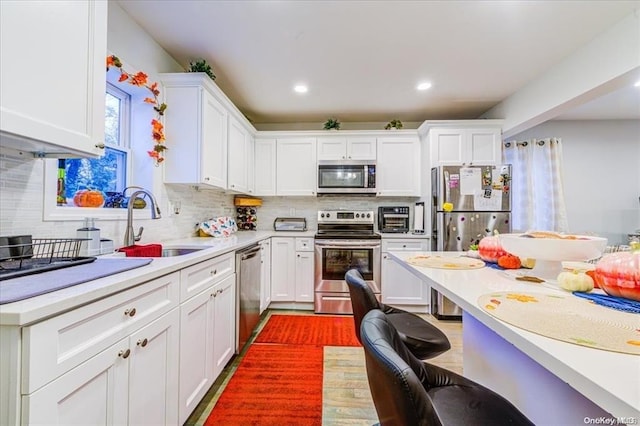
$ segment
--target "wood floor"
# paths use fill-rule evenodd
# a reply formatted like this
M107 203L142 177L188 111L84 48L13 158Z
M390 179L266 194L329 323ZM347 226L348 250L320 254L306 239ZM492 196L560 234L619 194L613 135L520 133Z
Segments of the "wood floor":
M323 390L323 425L372 425L377 423L377 417L369 389L364 362L364 353L362 347L325 347L324 357ZM429 315L420 315L425 319L440 328L449 338L452 349L429 361L434 364L462 374L462 322L440 321ZM190 425L203 425L209 414L244 355L244 351L230 362L186 423ZM250 341L251 343L272 314L309 315L309 311L295 311L271 310L266 312Z

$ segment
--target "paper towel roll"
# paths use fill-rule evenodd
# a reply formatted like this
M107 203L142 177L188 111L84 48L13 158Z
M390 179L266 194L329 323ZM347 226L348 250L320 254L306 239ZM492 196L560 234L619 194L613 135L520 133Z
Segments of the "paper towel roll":
M416 204L414 210L414 233L423 233L424 231L424 204L420 203L422 204Z

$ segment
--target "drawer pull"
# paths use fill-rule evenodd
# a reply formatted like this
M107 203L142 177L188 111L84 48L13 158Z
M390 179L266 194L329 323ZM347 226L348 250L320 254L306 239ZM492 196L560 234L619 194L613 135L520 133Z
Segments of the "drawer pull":
M217 269L215 269L209 273L212 275L216 275L217 273Z
M147 343L148 345L148 340L149 339L145 338L141 340L139 340L137 341L137 345L142 347L146 347Z
M124 359L128 358L131 352L130 349L125 349L127 350L121 350L118 354L118 356L123 358Z
M125 315L130 317L134 317L136 313L136 309L134 308L130 308L132 309L127 309L124 313Z

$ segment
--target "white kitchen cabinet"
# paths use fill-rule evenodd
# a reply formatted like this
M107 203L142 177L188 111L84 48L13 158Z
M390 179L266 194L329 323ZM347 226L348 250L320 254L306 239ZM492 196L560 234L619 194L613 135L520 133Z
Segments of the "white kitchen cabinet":
M251 195L255 195L255 138L250 132L248 139L249 144L248 147L248 161L247 165L248 169L248 188L247 193Z
M382 262L381 267L382 281L381 286L382 302L390 305L401 306L405 310L422 313L428 312L429 308L430 298L429 285L408 271L395 261L388 255L388 251L429 251L430 244L428 239L382 239Z
M278 139L276 145L277 149L276 190L277 195L282 196L286 195L295 196L315 196L317 188L317 165L316 138L286 138L284 139Z
M377 143L376 181L377 193L378 196L420 196L420 187L421 171L420 142L417 136L396 136L390 137L378 138Z
M501 127L473 128L437 128L429 129L429 142L431 153L431 163L432 167L443 165L486 164L501 164Z
M260 292L261 296L260 301L260 315L268 308L271 301L271 239L267 239L259 242L261 250L261 271L260 275L261 277Z
M57 424L61 425L76 424L178 424L177 400L178 360L178 336L179 316L176 308L127 337L121 340L33 393L23 397L22 420L23 424Z
M214 348L213 352L214 372L214 380L218 377L228 362L232 358L236 351L236 275L234 274L217 284L212 288L214 301Z
M276 195L276 139L271 139L255 138L255 180L255 195L264 196Z
M165 100L171 112L165 115L165 133L169 148L165 153L164 172L164 183L173 183L199 185L227 189L227 121L228 113L225 107L214 95L215 91L209 78L203 73L178 73L176 74L161 74L164 90Z
M314 265L313 238L273 237L271 257L272 261L271 274L272 293L270 298L274 302L314 302Z
M376 138L364 136L360 137L355 136L349 137L334 136L336 137L327 136L327 137L317 137L318 160L376 160Z
M179 345L180 359L179 394L178 398L179 424L183 424L196 407L235 352L235 281L236 275L232 269L235 258L232 252L186 268L181 271L181 287L200 290L195 296L193 291L188 293L191 297L180 305L180 340Z
M105 60L107 52L107 1L80 0L72 2L24 1L0 1L0 50L2 54L0 73L0 145L25 151L47 153L57 157L95 157L104 154L105 91L106 87Z
M248 131L238 120L229 115L228 136L228 189L235 192L248 193L249 187L249 171L250 135Z

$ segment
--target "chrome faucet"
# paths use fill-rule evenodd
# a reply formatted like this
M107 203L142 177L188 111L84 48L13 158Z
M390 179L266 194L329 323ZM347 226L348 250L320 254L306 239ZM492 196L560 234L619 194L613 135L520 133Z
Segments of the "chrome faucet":
M144 194L148 195L150 200L151 218L154 219L161 219L161 213L153 194L149 191L141 188L131 194L127 208L127 225L124 240L124 246L127 247L132 245L136 242L140 240L144 229L141 225L137 235L134 234L133 225L133 207L137 194Z

